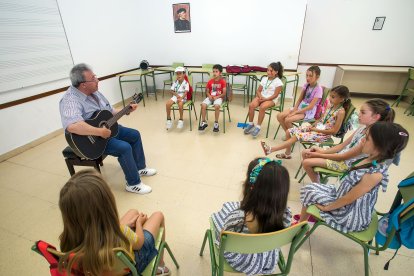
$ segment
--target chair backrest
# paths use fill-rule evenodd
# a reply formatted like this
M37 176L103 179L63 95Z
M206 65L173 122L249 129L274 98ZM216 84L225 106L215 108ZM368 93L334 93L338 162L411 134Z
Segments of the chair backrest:
M282 112L284 108L284 104L286 93L286 87L287 79L284 75L281 80L283 84L282 89L280 96L280 101L279 103L280 109Z
M205 69L211 69L212 71L214 64L202 64L202 68Z
M321 99L321 102L324 102L327 98L329 94L329 93L331 90L331 88L329 88L322 86L323 90L323 95Z
M248 234L225 231L221 232L221 250L228 252L240 253L245 254L250 254L264 252L273 250L281 247L288 244L292 243L301 231L307 226L307 222L303 222L279 231L269 233L255 234Z
M355 111L356 110L355 106L351 103L346 113L340 128L339 130L334 136L338 138L341 138L341 144L345 135L349 129L349 124L351 117L351 116Z
M414 80L414 68L409 68L408 74L409 72L409 78L410 80Z
M184 65L184 63L182 62L173 62L172 66L170 67L175 68L182 66L181 67L185 66Z
M115 261L114 266L111 271L104 272L101 276L125 275L127 273L131 272L133 276L138 275L135 266L135 260L134 262L135 257L131 255L128 251L123 248L114 248L113 250L116 257ZM51 247L47 247L47 251L55 257L57 261L66 256L66 254ZM38 253L43 256L37 247L37 242L32 248L32 250ZM75 263L73 268L71 268L78 272L72 275L78 275L79 271L75 270L78 268ZM68 276L73 274L67 274L66 272L62 272L55 275L64 275Z

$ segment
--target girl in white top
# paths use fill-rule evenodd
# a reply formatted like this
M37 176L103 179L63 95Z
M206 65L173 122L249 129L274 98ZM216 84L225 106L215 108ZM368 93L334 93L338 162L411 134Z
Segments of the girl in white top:
M187 93L189 93L189 83L185 79L185 67L176 67L175 71L177 79L172 85L171 90L172 95L173 95L171 99L167 101L166 106L167 119L166 126L167 131L172 127L171 114L171 108L173 104L178 104L180 118L177 124L177 128L183 128L183 106L187 99Z
M283 86L281 79L283 75L283 65L279 62L273 62L268 66L267 71L267 77L262 78L258 89L256 93L256 96L249 105L249 120L248 124L244 130L244 134L252 134L253 137L255 137L259 134L263 120L265 115L265 111L269 108L275 106L275 105L282 90ZM259 107L259 114L257 124L258 125L254 126L253 121L256 107Z

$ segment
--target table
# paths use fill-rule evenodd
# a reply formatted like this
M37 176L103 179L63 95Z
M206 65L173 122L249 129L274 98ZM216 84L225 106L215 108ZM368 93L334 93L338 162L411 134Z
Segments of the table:
M339 65L336 70L335 77L334 76L333 86L342 85L346 85L350 91L355 92L366 93L378 95L378 94L387 95L400 95L408 76L408 67L395 67L373 66L351 66Z
M153 79L154 89L155 99L157 100L155 81L154 68L150 68L146 70L139 69L125 73L119 74L117 76L119 79L119 83L123 104L124 108L125 106L124 96L123 94L122 83L129 82L140 82L141 87L141 91L143 92L142 77L144 77L144 79L147 97L148 97L148 88L146 78L146 76L150 75ZM139 79L130 79L130 76L131 77L139 77ZM145 107L145 101L143 98L143 103ZM125 79L125 78L129 78L129 79Z

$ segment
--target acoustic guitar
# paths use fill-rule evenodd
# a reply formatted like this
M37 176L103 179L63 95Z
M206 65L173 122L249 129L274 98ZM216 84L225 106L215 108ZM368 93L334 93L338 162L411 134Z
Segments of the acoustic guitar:
M105 110L100 110L94 113L91 119L85 120L85 122L94 127L100 128L105 127L111 130L111 136L107 138L99 137L101 136L85 135L80 135L72 133L66 132L65 137L69 145L77 156L88 159L97 159L102 155L106 148L109 139L117 135L118 133L118 125L117 121L123 116L129 114L131 110L131 104L138 104L143 98L143 94L139 93L132 96L132 102L116 114L114 116L111 111Z

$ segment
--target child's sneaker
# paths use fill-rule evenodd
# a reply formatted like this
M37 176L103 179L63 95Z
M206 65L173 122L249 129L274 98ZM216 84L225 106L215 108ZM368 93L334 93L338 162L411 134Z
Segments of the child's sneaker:
M254 126L253 124L248 124L244 130L244 134L251 134L249 133L253 130Z
M198 130L201 131L205 130L207 127L208 125L204 120L199 127Z
M216 121L214 124L213 132L219 132L219 125Z
M251 132L251 133L254 138L257 137L261 129L256 126Z
M167 130L171 129L172 125L172 121L171 120L167 120L166 124L166 128Z
M182 129L184 125L183 120L179 120L177 124L177 128L180 129Z
M145 184L141 182L140 184L134 185L127 185L125 189L127 189L125 190L132 193L143 194L151 193L152 189L150 186L146 185Z

